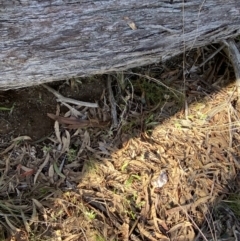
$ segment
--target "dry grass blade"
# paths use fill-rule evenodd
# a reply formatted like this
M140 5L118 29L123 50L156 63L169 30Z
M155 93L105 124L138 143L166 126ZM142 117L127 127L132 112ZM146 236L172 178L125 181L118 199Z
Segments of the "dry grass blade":
M79 234L75 234L71 235L63 240L64 241L68 241L79 240L80 236ZM86 241L89 239L85 239Z
M4 215L5 220L8 226L10 227L11 231L11 232L15 233L20 231L20 229L19 229L12 224L8 218L7 215Z
M122 239L124 241L128 241L129 239L129 224L125 223L123 223L121 227Z
M31 229L29 223L28 223L25 215L23 211L21 209L21 214L25 229L27 232L28 233L32 232L31 231Z
M54 161L53 164L54 171L61 177L64 179L65 177L65 175L61 173L61 171L59 167L58 166L56 161Z
M142 224L141 226L140 222L137 226L141 234L148 239L152 241L157 241L158 239L153 237L150 232L149 232L145 229L144 228ZM170 239L162 239L163 241L167 240L166 241Z

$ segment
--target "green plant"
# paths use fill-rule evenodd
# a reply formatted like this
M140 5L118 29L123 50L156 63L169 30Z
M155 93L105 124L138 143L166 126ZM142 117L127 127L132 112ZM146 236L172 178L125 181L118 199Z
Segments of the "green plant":
M67 153L67 158L69 162L72 162L76 159L77 155L77 151L74 149L70 148L68 152Z
M106 241L106 239L98 234L96 234L95 239L97 241Z
M140 208L145 206L146 202L144 201L140 201L142 202L137 203L137 207Z
M182 129L182 127L180 123L179 122L175 122L174 124L175 128L180 129Z
M240 218L240 194L233 194L229 195L228 199L224 201L230 208L237 217Z
M91 220L94 220L96 217L96 213L92 210L90 211L85 211L84 213L87 218Z
M96 174L98 170L98 167L93 159L90 159L84 162L84 171L85 171L92 174Z
M50 146L45 146L42 148L43 152L48 153L52 150L52 147Z
M126 170L128 166L129 162L124 162L121 168L122 173L123 172L126 171Z
M133 175L130 176L125 182L126 187L130 187L132 184L134 180L134 179L139 180L141 180L141 177L138 175L133 174Z
M135 220L136 218L136 213L134 213L131 209L130 211L126 211L126 212L128 215L128 217L129 215L131 219Z
M138 123L138 121L134 119L132 120L124 121L123 125L122 126L122 130L124 133L128 133L130 131L131 133L134 127L135 129Z
M0 105L0 111L9 111L10 113L10 115L13 111L15 104L14 102L12 106L13 107L1 107Z

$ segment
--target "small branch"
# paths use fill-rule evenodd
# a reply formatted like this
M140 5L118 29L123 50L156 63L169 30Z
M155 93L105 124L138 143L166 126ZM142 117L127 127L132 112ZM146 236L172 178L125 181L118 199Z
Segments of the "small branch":
M240 94L240 54L236 45L235 41L233 39L224 41L223 42L227 47L226 49L230 60L231 60L234 70L236 78L236 85L238 93L239 96Z
M111 87L112 80L110 75L108 75L108 80L107 80L109 95L109 101L111 105L111 111L113 122L113 127L117 127L118 125L117 115L116 106L116 102L114 98L114 96L112 90L112 85Z
M223 45L220 47L213 53L202 63L197 67L202 67L203 66L217 54L224 48L224 45Z
M44 84L42 84L42 86L52 93L58 98L57 100L58 102L69 103L80 106L84 106L94 108L98 108L98 104L96 103L83 102L83 101L76 100L62 96L60 93L48 86Z

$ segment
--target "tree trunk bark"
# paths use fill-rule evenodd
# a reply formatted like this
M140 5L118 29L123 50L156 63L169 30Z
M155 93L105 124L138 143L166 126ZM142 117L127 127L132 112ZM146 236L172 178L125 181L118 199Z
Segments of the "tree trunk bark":
M156 62L167 59L184 51L212 43L217 43L228 38L240 35L240 0L234 0L102 0L15 0L0 0L0 34L1 38L0 47L0 89L18 88L79 76L87 76L123 70Z

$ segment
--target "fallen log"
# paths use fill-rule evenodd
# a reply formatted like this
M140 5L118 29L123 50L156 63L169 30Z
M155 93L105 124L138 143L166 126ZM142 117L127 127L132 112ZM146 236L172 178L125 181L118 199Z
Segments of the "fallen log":
M167 59L182 52L198 47L213 43L218 43L226 39L240 35L240 0L234 0L130 0L105 0L101 1L83 0L0 0L0 34L1 38L0 47L0 89L16 88L40 84L75 77L87 76L124 70L135 67L153 63Z

